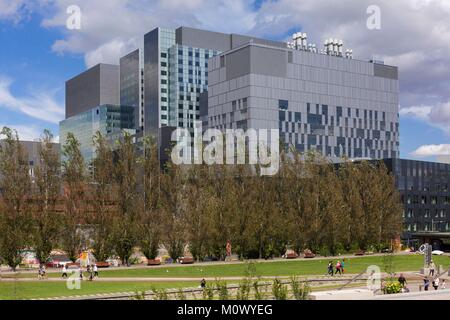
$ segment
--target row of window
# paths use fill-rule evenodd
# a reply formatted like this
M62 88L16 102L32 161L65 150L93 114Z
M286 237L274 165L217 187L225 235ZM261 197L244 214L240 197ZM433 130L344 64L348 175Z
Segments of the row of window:
M403 204L415 204L421 204L425 205L428 204L435 205L439 204L450 205L450 196L443 196L441 197L435 196L431 196L421 195L423 196L415 195L407 195L406 197L402 194L401 199L401 200ZM439 202L439 197L442 200L440 201Z
M422 216L426 218L445 218L447 215L445 210L443 209L436 209L432 211L430 209L420 210L415 210L410 208L405 211L404 209L402 215L405 218L413 218L417 216Z
M407 224L406 226L406 230L415 232L420 230L421 231L450 231L450 225L447 221L447 223L440 222L436 223L427 223L429 222L421 224L416 223L412 224Z

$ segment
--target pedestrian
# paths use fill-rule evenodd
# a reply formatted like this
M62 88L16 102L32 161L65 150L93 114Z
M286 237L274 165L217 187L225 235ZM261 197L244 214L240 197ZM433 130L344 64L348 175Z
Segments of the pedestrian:
M341 261L341 269L343 275L345 272L344 268L345 258Z
M42 278L42 265L39 265L38 274L38 280L41 280Z
M62 278L66 278L68 277L67 273L67 269L66 265L63 265L62 272Z
M423 281L424 281L424 290L427 291L428 291L429 286L430 282L428 278L429 277L425 277Z
M406 279L403 274L400 274L399 279L398 277L398 281L402 287L403 288L405 288L407 283Z
M338 259L336 266L336 270L335 274L340 273L338 274L342 275L341 270L341 263Z
M441 289L444 290L446 289L446 285L445 280L444 278L441 283Z
M207 280L203 279L201 281L200 287L204 289L206 286L206 281Z
M41 275L44 280L46 277L46 271L45 266L46 265L42 264Z
M435 290L438 290L439 286L439 277L438 277L434 279L432 283L432 287L433 286Z
M81 280L83 280L83 271L81 265L78 270L79 274L80 281Z
M94 264L93 269L94 273L94 277L98 277L99 276L98 272L98 268L96 264Z
M434 276L435 272L435 269L436 267L433 260L431 260L430 267L429 276Z
M328 266L328 270L327 274L331 276L335 275L334 274L334 270L333 263L332 261L329 261Z
M94 276L93 267L94 266L88 266L89 277L89 281L93 281Z

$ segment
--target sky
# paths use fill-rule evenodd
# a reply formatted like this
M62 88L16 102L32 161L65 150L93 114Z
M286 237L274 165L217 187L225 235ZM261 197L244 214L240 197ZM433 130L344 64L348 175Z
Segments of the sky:
M293 31L307 32L310 41L321 47L324 40L330 38L344 39L344 47L353 49L354 58L362 60L378 59L399 67L400 81L400 157L435 161L437 156L450 154L450 1L446 0L262 0L20 0L0 0L0 127L8 126L17 130L21 139L28 140L38 139L44 129L50 129L58 140L58 122L64 118L64 91L65 81L99 62L118 64L119 57L138 47L143 40L143 35L157 26L175 28L181 25L229 33L238 33L278 40L288 40ZM80 29L67 29L67 20L71 18L68 8L75 5L80 9ZM367 11L372 4L379 8L379 28L368 28L367 20L373 18L373 11Z

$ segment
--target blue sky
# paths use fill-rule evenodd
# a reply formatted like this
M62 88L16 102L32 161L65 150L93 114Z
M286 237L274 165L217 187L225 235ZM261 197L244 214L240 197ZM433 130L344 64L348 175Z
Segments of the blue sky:
M98 62L117 63L119 58L139 45L144 33L156 26L174 27L184 25L226 32L233 32L266 37L279 40L286 40L292 32L301 29L319 44L327 37L341 38L354 50L356 58L366 60L375 55L400 68L400 101L401 157L434 160L436 155L450 153L449 137L450 131L450 35L450 7L446 1L437 0L425 1L408 0L388 1L343 0L339 1L305 0L252 1L240 0L213 1L199 0L111 0L107 1L81 0L0 0L0 126L7 125L17 129L23 139L38 138L43 129L48 128L58 137L58 121L64 117L64 84L66 80ZM69 30L64 26L67 18L66 8L73 3L82 9L82 30ZM382 29L374 31L368 30L365 26L367 16L366 9L369 4L377 4L381 9Z

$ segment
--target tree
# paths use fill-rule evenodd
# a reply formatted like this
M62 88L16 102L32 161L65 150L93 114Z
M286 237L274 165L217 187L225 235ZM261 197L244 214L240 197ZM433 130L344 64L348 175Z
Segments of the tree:
M29 200L31 191L31 181L29 173L29 165L27 156L19 140L17 133L6 127L1 130L1 135L7 137L0 144L0 192L1 196L0 201L0 258L15 271L17 267L22 261L21 251L30 243L30 237L31 225Z
M114 229L113 234L116 252L121 258L124 264L128 265L134 247L137 243L137 235L136 228L138 207L137 184L136 170L137 166L137 159L132 136L128 132L123 132L123 136L118 142L117 149L115 153L116 158L114 171L118 194L117 201L118 213L114 221Z
M68 133L65 144L62 147L62 154L63 158L62 165L62 171L64 194L65 211L63 220L64 230L61 234L62 241L62 245L68 256L71 260L75 261L78 257L79 252L83 249L83 241L85 237L81 227L84 222L87 204L86 203L86 172L85 161L80 150L80 143L72 133Z
M187 232L185 224L186 204L184 201L188 195L186 193L184 178L185 172L178 166L169 163L167 164L166 173L162 176L161 183L161 193L164 197L162 203L161 210L162 222L163 220L162 228L163 232L162 241L171 258L175 260L183 255L186 244L186 234Z
M92 238L93 242L92 246L95 256L98 261L106 261L114 249L113 226L113 221L117 213L114 209L114 202L117 198L117 189L114 178L114 171L113 152L103 135L98 131L93 138L93 142L96 150L92 166L93 170L91 188L93 197L92 202L93 211L88 215L87 222L93 227Z
M61 186L60 173L60 164L58 151L52 143L53 137L50 131L45 130L41 142L39 154L40 160L35 170L35 199L36 207L33 211L33 230L32 235L34 248L36 252L36 257L41 263L45 263L48 259L53 248L58 244L59 236L59 232L61 225L61 217L57 212L56 205L60 195Z
M141 207L139 211L140 213L137 226L138 234L138 243L143 253L147 259L155 259L158 253L159 246L161 242L161 224L162 226L161 211L162 199L160 183L161 183L161 173L158 155L158 147L152 137L148 137L144 139L144 153L140 160L141 167L143 171L141 185L142 191L140 194L140 199Z

